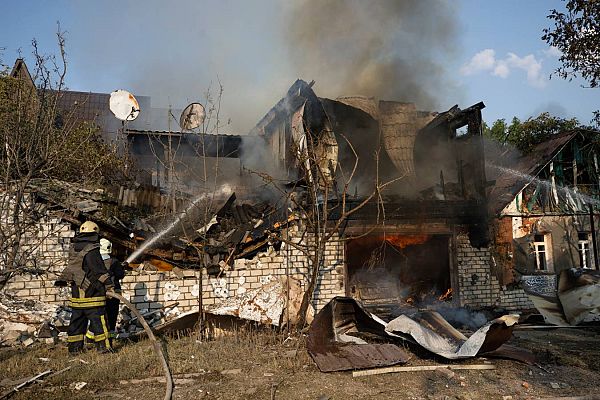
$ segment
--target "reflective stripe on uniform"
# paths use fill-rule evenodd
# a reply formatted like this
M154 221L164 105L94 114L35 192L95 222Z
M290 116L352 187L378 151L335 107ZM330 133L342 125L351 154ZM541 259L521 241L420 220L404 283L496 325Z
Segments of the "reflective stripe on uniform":
M110 341L109 338L109 334L106 323L104 315L101 315L100 318L101 321L104 334L96 336L94 340L97 342L103 339L105 340L105 344L107 349L111 349ZM101 339L100 336L104 336Z
M110 275L107 273L100 275L101 276L97 279L102 283L104 283L109 279Z
M84 340L84 335L82 334L78 335L68 336L67 338L67 342L70 343L82 341Z
M106 302L106 298L104 297L77 298L73 297L70 301L70 306L73 308L83 308L100 307L105 306Z
M104 301L96 301L94 302L89 302L83 303L71 302L70 305L71 308L84 308L101 307L105 306L106 302Z

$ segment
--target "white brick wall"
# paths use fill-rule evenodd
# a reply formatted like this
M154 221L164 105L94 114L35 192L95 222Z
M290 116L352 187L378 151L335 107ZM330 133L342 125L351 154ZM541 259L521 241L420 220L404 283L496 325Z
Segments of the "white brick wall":
M208 276L204 270L202 280L202 292L204 306L219 303L226 295L234 296L239 288L250 290L262 287L261 278L269 277L290 276L301 281L304 286L307 282L308 272L307 257L303 252L283 242L279 253L273 249L259 254L251 260L239 259L235 261L233 269L225 271L221 277L217 278ZM123 281L123 294L131 300L139 309L152 308L178 303L178 309L183 312L198 309L198 295L199 271L185 270L178 276L173 272L129 272ZM38 299L47 303L61 304L68 300L68 292L60 293L58 288L52 287L58 273L65 267L68 254L68 239L75 233L64 228L69 226L53 220L41 230L53 233L46 239L53 245L66 238L59 249L45 253L53 266L48 273L42 276L23 275L14 277L4 288L21 297ZM324 270L320 272L313 300L313 305L317 311L334 297L345 294L344 279L344 243L335 238L326 245ZM292 229L289 234L299 240L300 235L297 229Z
M500 287L499 283L495 275L491 273L491 266L490 268L491 256L490 251L486 248L478 249L471 247L467 234L458 234L456 240L459 289L460 293L461 305L475 308L482 307L499 307L511 311L535 308L522 288L509 289Z

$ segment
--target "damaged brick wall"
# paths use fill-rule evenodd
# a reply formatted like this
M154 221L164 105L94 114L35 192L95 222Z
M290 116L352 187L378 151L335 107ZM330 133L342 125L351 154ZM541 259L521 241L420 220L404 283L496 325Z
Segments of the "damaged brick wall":
M534 307L523 289L518 287L512 288L501 286L496 276L492 273L490 248L477 249L472 247L466 234L460 234L456 236L457 260L461 306L467 306L475 308L486 307L497 307L512 311L517 310L530 309Z
M203 271L202 282L203 303L208 308L226 299L260 287L271 281L280 277L290 276L300 281L302 285L306 285L308 274L308 264L305 254L292 246L283 243L279 251L270 248L265 252L257 254L253 259L237 259L231 269L226 271L219 277L210 277ZM124 296L132 301L138 309L157 309L177 303L177 311L182 312L197 310L199 292L199 270L177 270L168 272L152 271L129 271L122 284ZM12 278L4 289L21 298L33 299L52 304L66 304L69 298L69 289L60 289L52 286L57 275L67 263L69 238L75 235L67 224L51 220L48 227L54 233L47 237L46 255L53 258L56 266L51 273L40 275L22 275ZM313 302L313 307L318 311L334 297L345 295L344 274L344 243L334 239L326 245L325 256L325 267L318 280ZM298 242L302 238L297 228L291 228L289 237Z

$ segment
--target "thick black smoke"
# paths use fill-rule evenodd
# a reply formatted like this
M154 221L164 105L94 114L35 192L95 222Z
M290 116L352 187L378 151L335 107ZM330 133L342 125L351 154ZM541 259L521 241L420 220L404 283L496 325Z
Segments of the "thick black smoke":
M384 99L414 102L421 108L435 110L441 101L448 102L445 96L456 90L444 68L452 58L457 42L456 10L453 2L434 0L394 0L374 1L352 0L305 0L292 7L289 17L287 37L290 55L297 73L303 78L316 80L318 95L329 97L358 94Z

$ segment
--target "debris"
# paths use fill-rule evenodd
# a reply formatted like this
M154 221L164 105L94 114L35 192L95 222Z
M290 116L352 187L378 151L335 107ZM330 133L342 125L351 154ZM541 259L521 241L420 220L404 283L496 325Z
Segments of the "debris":
M550 382L550 387L553 389L560 389L561 387L559 383L554 382Z
M502 400L511 400L514 398L510 395L504 395L506 396L502 396Z
M322 372L328 372L378 367L405 363L411 358L402 348L394 344L386 343L370 344L361 337L373 336L380 339L385 338L391 339L390 335L385 332L385 322L366 311L362 305L353 299L344 297L335 297L319 311L309 329L307 344L308 352Z
M523 381L525 382L522 382L521 386L526 389L529 389L530 385L527 381Z
M557 278L558 282L558 289L553 293L542 293L534 286L525 281L523 287L525 291L536 308L544 318L545 322L553 325L562 326L576 325L583 322L589 322L600 321L600 272L578 268L572 268L561 271Z
M47 370L45 371L30 378L29 378L22 383L7 391L0 395L0 400L6 398L7 398L16 392L24 387L29 385L33 383L39 379L45 376L50 374L53 370Z
M239 374L243 371L240 369L228 369L230 370L225 370L221 371L221 374L224 375L232 375Z
M49 358L41 357L38 358L38 359L43 362L49 362L50 360Z
M508 357L533 363L533 354L504 344L511 336L513 327L519 318L515 315L506 315L489 322L468 338L454 328L437 312L428 310L417 312L410 316L402 315L388 323L370 313L355 299L344 297L334 297L317 315L310 328L307 345L309 353L321 371L326 372L387 366L405 362L409 359L408 354L395 344L390 343L380 344L381 341L393 342L398 341L416 343L433 353L449 359L471 358L479 355ZM376 340L379 344L369 344L369 340Z
M10 291L0 292L0 344L4 345L15 346L19 345L30 346L40 337L54 336L58 336L58 332L52 324L47 324L47 322L52 320L57 311L57 306L30 299L24 299L14 296Z
M367 376L384 374L389 373L406 372L430 371L447 369L454 370L493 370L497 368L493 365L483 364L475 364L471 365L446 365L424 366L393 367L379 368L360 371L353 371L352 376L355 377ZM465 380L465 378L461 376L459 379Z
M385 328L388 333L411 338L424 348L447 359L453 359L468 358L496 350L511 337L513 328L518 321L519 315L506 315L489 322L477 330L470 338L466 337L447 322L438 312L426 310L410 316L401 315L388 323Z
M82 382L74 382L69 385L69 388L73 390L77 390L78 391L82 389L86 386L87 386L87 382L86 382L80 381Z
M285 319L288 315L291 317L296 316L303 292L300 288L300 281L291 277L276 277L269 275L262 280L263 286L259 288L250 290L237 290L235 296L225 295L224 288L217 280L213 285L215 294L220 294L223 300L216 304L207 308L207 312L217 315L231 315L247 320L277 326L288 323ZM296 320L292 320L288 322L294 324ZM289 312L285 313L286 305Z

